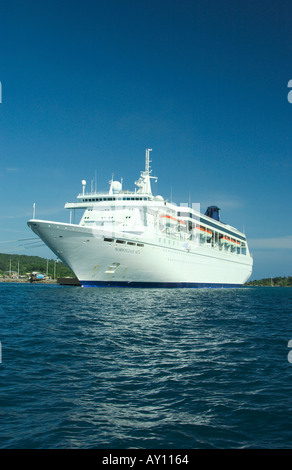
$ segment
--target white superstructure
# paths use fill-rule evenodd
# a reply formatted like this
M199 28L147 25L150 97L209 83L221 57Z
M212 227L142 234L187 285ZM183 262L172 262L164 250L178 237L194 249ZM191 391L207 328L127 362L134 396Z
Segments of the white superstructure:
M70 209L70 223L63 223L33 219L27 223L30 227L58 257L71 268L83 286L173 287L233 287L242 285L251 275L253 262L249 251L245 234L219 221L219 209L214 206L209 207L204 215L193 207L180 206L152 194L151 188L150 149L146 149L145 168L136 184L137 188L135 192L123 190L121 182L111 179L109 191L101 193L94 191L86 193L86 181L82 180L82 193L77 196L78 202L65 204L65 208ZM75 223L75 212L78 208L84 211L79 224Z

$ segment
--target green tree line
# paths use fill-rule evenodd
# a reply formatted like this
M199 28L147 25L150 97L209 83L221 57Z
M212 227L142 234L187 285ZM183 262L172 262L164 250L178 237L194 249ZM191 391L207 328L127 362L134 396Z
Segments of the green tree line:
M63 263L59 261L56 264L56 260L43 258L36 256L19 255L13 254L0 254L0 275L3 276L7 275L11 272L12 273L19 273L21 275L29 274L35 271L40 273L47 274L48 270L48 276L52 277L54 276L59 277L74 276L73 272Z
M266 278L259 280L250 281L245 284L245 285L250 286L273 286L280 287L278 286L287 287L292 287L292 276L285 276L287 277L282 277Z

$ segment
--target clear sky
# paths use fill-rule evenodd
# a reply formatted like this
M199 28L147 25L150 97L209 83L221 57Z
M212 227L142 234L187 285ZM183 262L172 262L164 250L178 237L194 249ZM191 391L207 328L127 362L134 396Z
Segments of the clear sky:
M81 190L81 180L86 178L88 185L97 174L97 190L107 189L113 173L115 179L123 178L123 186L132 190L144 165L145 148L151 147L152 169L158 180L152 191L178 203L200 203L203 213L208 205L218 205L221 209L221 220L246 232L254 259L253 279L292 274L292 219L291 215L292 145L292 104L288 99L288 83L292 78L292 0L57 0L0 0L0 80L2 87L0 110L0 251L56 258L49 250L27 239L35 237L25 223L32 217L32 206L36 202L36 217L52 220L69 221L69 213L63 208L66 201L74 201Z

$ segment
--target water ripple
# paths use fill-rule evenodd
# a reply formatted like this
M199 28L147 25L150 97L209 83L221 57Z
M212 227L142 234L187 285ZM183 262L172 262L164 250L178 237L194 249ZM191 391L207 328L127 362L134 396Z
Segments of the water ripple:
M287 343L292 337L291 314L292 290L283 288L214 290L204 289L185 290L125 289L88 289L43 285L8 285L4 283L0 285L1 340L3 361L0 367L0 388L1 419L0 448L263 448L290 448L290 406L292 365L287 362Z

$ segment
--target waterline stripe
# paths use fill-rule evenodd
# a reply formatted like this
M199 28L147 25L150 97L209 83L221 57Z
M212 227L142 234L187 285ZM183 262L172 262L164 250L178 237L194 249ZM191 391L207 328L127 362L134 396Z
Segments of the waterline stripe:
M235 288L242 287L242 284L235 284L213 283L203 283L181 282L143 282L135 281L131 282L123 281L89 281L81 280L81 287L118 287L141 288Z

